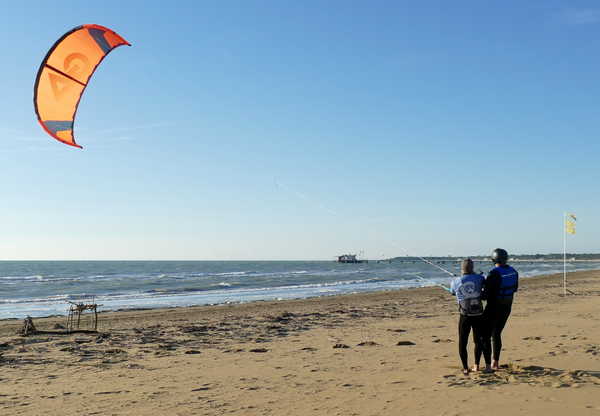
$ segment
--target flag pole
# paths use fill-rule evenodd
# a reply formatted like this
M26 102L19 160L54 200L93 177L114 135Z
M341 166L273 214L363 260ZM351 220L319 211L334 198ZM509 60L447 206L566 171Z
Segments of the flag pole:
M566 282L566 243L567 225L566 220L567 222L567 214L563 212L563 293L565 297L567 295Z

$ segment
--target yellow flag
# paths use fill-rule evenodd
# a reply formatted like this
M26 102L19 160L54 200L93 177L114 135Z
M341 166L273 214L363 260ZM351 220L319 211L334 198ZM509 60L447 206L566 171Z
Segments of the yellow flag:
M576 234L576 218L575 214L568 214L567 218L565 220L565 231L570 234Z

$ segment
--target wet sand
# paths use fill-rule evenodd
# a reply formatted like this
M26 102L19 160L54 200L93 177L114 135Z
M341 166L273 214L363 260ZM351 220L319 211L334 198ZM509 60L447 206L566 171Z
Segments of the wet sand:
M22 322L9 320L0 322L0 415L315 415L438 415L489 414L600 415L600 271L570 273L570 288L576 295L562 296L562 275L523 279L503 339L502 369L492 374L461 374L457 348L457 307L454 299L438 287L289 301L108 313L100 314L99 334L42 334L25 337L15 335ZM38 330L56 330L55 325L65 324L65 318L34 319Z

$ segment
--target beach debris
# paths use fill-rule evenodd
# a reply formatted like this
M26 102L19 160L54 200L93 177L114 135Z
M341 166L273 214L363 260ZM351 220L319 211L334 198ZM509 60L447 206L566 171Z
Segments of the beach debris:
M185 354L201 354L201 352L197 350L189 350L185 351Z
M296 316L294 313L287 312L283 312L282 314L273 318L272 317L272 322L278 322L284 324L288 323L288 322Z
M23 326L18 332L20 335L25 336L36 333L37 331L33 322L32 317L28 316L24 319L23 324Z
M381 345L373 341L365 341L358 344L356 345L359 346L376 346Z
M300 350L304 351L308 351L312 352L317 351L317 348L311 347L305 347Z
M269 351L268 349L264 348L254 348L256 349L252 349L248 350L251 352L258 353L265 353Z
M164 343L162 344L157 345L157 348L168 351L174 351L176 350L176 346L163 340Z
M204 391L210 390L210 387L206 386L205 387L201 387L194 389L191 390L191 392Z
M128 391L117 390L115 391L102 391L94 393L94 394L99 395L119 394L120 394L124 392L130 392Z
M66 328L62 325L60 323L56 323L55 325L54 323L53 329L58 330L65 330Z
M414 342L410 341L400 341L395 345L400 346L410 346L417 345Z
M333 346L334 349L347 349L351 347L345 344L339 343Z

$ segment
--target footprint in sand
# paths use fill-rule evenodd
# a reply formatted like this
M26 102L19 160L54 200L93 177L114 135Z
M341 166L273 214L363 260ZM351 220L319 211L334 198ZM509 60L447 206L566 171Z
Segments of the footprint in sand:
M489 385L516 384L538 385L548 387L559 388L580 387L586 385L600 385L600 372L581 370L568 371L547 367L536 366L534 365L521 367L513 364L502 366L500 370L493 373L471 373L472 377L458 380L450 375L443 376L448 382L448 386L465 387L470 387L476 385L484 386Z

